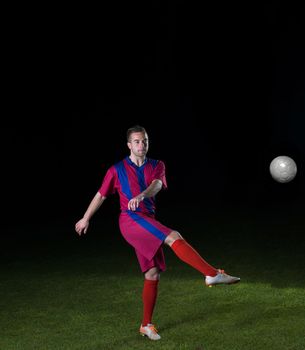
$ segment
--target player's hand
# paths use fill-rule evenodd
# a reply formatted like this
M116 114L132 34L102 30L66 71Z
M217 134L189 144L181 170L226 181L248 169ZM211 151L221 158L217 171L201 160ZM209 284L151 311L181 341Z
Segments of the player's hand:
M139 195L131 199L128 203L128 209L134 211L139 207L140 202L144 200L144 196L143 195Z
M82 234L86 234L89 226L89 221L87 219L83 218L82 219L78 221L75 225L75 230L78 234L80 236Z

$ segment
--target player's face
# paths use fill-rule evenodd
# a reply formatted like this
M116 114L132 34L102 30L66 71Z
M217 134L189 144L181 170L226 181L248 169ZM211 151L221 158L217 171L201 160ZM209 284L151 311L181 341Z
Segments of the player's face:
M128 143L127 144L132 154L137 157L143 157L147 154L148 148L148 136L146 133L140 132L135 132L130 135L130 138Z

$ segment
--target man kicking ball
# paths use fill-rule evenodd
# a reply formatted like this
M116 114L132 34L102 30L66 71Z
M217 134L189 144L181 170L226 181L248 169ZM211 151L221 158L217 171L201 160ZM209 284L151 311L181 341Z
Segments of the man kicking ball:
M131 154L112 166L107 170L100 187L90 203L84 215L75 225L75 230L79 235L86 234L91 218L108 196L116 192L119 194L121 211L119 218L120 231L127 242L134 247L139 264L144 277L144 283L142 295L143 307L143 316L139 331L141 335L146 336L153 341L161 338L152 321L153 313L157 298L160 273L165 270L165 260L163 250L164 245L170 246L177 257L201 273L207 286L211 286L219 284L233 284L239 282L240 278L231 276L207 263L193 247L183 238L179 232L164 225L155 219L155 197L160 190L167 187L164 162L146 157L149 146L148 135L144 127L137 125L127 130L127 145Z

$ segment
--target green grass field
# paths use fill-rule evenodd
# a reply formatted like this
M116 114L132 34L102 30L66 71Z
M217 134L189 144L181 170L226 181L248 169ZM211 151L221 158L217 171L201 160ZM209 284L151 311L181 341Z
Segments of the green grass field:
M305 227L302 211L285 208L281 210L266 207L262 209L231 208L219 211L217 208L202 212L197 208L175 212L161 211L162 222L176 228L211 264L241 278L241 284L206 288L199 273L179 260L169 248L165 248L167 271L161 275L158 299L153 320L158 327L162 340L154 342L140 336L138 332L142 314L141 294L143 280L132 248L125 243L118 230L116 217L103 218L102 211L93 221L88 234L80 239L73 231L74 221L70 219L62 224L48 223L43 225L8 228L1 241L0 339L0 350L44 350L163 349L226 350L305 350L304 328L305 322L305 278L304 269Z

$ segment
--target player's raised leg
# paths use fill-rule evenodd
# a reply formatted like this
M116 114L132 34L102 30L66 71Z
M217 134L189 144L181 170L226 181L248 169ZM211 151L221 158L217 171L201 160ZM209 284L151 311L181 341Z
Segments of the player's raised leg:
M241 278L228 275L222 270L217 269L204 260L198 252L187 242L183 238L177 231L172 231L165 240L165 244L171 247L174 252L180 259L200 272L205 276L205 282L207 286L210 286L218 284L231 284L239 282Z

